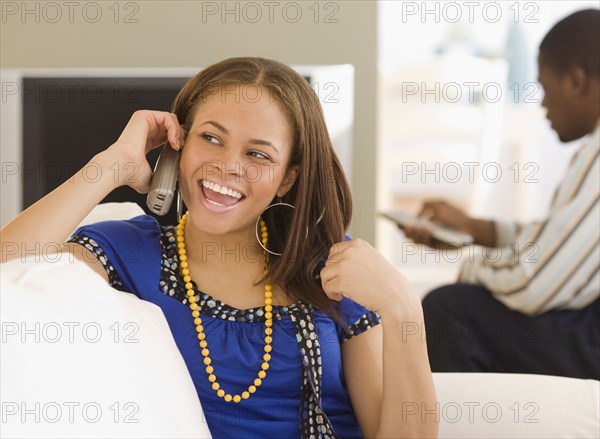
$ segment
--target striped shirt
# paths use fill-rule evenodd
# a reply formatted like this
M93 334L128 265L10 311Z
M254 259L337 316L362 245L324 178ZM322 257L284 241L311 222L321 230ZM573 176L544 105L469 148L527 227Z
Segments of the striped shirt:
M545 220L524 224L495 222L496 240L499 247L472 258L462 267L458 281L479 284L485 287L500 301L510 308L532 316L553 309L581 309L600 297L600 125L598 125L589 139L574 155L563 180L556 190L548 216Z

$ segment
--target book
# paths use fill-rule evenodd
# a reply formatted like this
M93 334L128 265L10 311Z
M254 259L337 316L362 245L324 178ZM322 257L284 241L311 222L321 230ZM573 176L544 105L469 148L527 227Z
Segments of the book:
M430 230L433 238L443 243L456 247L474 244L474 238L469 234L452 229L433 222L426 218L421 218L414 214L409 212L397 210L391 210L378 213L380 215L394 222L399 227L403 229L407 226L417 226L426 228Z

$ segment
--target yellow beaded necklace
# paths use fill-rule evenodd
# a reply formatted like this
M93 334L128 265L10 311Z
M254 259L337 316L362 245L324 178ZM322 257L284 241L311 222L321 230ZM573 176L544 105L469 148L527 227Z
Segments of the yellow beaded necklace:
M195 323L204 364L208 379L212 384L212 389L216 391L218 397L222 398L227 402L233 402L238 403L243 399L248 399L251 393L255 393L257 388L262 384L262 380L266 377L266 372L269 368L272 337L272 286L265 279L265 342L263 360L258 376L250 386L246 390L240 394L232 395L223 390L217 380L209 355L208 344L198 309L197 301L191 280L187 259L185 243L185 226L187 222L189 212L186 211L177 227L176 235L180 266L180 270L184 281L189 303ZM266 225L264 221L260 218L260 226L263 245L266 249L268 241L268 234ZM267 253L263 251L265 255L265 265L264 274L268 274L268 257Z

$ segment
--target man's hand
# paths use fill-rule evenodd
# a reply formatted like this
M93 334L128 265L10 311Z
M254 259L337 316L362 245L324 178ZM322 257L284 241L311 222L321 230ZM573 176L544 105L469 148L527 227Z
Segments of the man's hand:
M442 200L425 202L418 216L452 229L473 235L470 227L472 220L459 209ZM432 248L441 249L449 249L454 248L435 239L426 224L421 225L409 226L404 228L405 235L416 243L424 244Z

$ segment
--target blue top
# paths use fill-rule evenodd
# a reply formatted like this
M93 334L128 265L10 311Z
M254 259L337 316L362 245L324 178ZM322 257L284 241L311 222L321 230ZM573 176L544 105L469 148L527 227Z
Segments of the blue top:
M271 437L285 438L300 437L300 407L303 370L302 361L294 324L290 316L304 305L299 302L291 306L273 306L273 337L270 367L262 384L250 398L239 403L227 402L218 397L208 381L186 292L179 270L174 226L163 227L151 216L141 215L127 221L104 221L79 228L69 241L79 243L93 252L106 269L112 287L134 294L161 307L196 388L210 431L214 438ZM262 363L264 343L264 307L241 310L232 307L199 290L193 282L217 381L228 394L240 394L254 381ZM341 343L379 323L378 315L344 297L340 308L347 325L342 327L323 312L310 307L310 311L320 345L322 366L321 405L335 432L344 439L362 437L344 380L341 353Z

